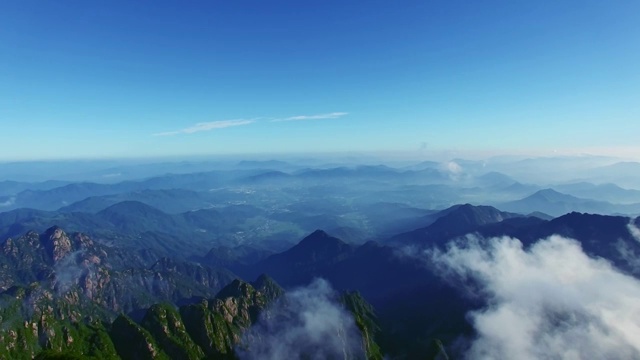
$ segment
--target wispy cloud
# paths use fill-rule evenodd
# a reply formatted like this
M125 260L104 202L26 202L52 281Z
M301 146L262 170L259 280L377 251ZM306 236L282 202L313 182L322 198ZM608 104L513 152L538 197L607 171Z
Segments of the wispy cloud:
M177 130L164 132L154 133L153 136L169 136L183 134L191 134L200 132L252 124L261 119L268 120L263 118L255 118L253 119L240 119L206 122L198 123L189 127ZM332 119L336 119L344 116L348 114L347 112L333 112L331 113L313 115L302 115L283 118L273 118L267 121L275 122L311 120Z
M322 114L314 115L302 115L276 119L270 120L273 122L294 121L309 120L332 119L340 118L348 114L347 112L333 112L331 113Z
M264 359L271 360L291 358L296 359L364 359L363 340L353 317L338 301L338 295L327 281L320 279L316 279L310 285L290 291L285 296L274 303L263 313L258 322L243 335L242 345L235 349L239 359L246 360Z
M15 201L15 197L9 197L8 199L3 202L0 202L0 207L5 207L14 205Z
M633 238L639 242L640 242L640 229L634 222L634 220L631 220L627 227L630 233L633 237Z
M239 119L235 120L227 120L207 122L198 123L190 127L178 130L158 133L152 134L155 136L168 136L182 134L191 134L199 132L215 130L216 129L221 129L231 127L246 125L254 123L256 119Z

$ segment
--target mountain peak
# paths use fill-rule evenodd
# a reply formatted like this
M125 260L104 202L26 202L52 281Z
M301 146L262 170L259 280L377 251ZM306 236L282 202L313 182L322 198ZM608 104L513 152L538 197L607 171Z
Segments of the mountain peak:
M458 206L447 214L444 216L453 217L465 216L484 217L488 217L495 218L496 221L501 221L503 216L503 212L491 206L485 206L481 205L477 206L467 203L458 205Z
M565 194L559 192L555 190L550 188L546 188L538 191L531 195L529 198L537 198L546 200L551 201L557 201L562 199L573 198L572 196Z
M261 292L270 300L274 299L281 296L285 292L280 285L268 275L263 273L251 284L254 288Z
M258 277L252 285L254 285L254 287L259 288L266 286L264 285L269 285L273 282L275 285L275 280L271 278L268 274L264 273Z
M297 244L294 248L309 249L314 248L323 248L328 246L332 246L339 247L348 245L343 241L330 235L326 232L322 230L318 229L306 237Z
M268 257L260 263L260 273L266 273L270 274L280 282L290 284L302 285L303 281L310 271L317 271L316 266L329 266L338 262L346 256L355 250L352 246L337 238L333 237L321 230L316 230L293 247L283 252ZM297 271L291 271L292 268Z
M239 279L235 279L217 293L216 298L220 299L224 299L232 297L243 297L247 298L251 296L255 292L255 288L250 284L246 282Z
M54 262L62 258L72 251L72 244L70 239L67 235L61 228L57 226L53 226L45 231L42 241L45 248L53 260Z
M61 237L66 235L63 230L63 229L56 225L55 225L45 230L44 235L51 240L58 239Z
M496 171L492 171L484 174L476 178L478 181L486 186L507 186L516 183L516 181L507 175Z
M473 209L479 209L480 207L481 206L477 206L477 207L468 203L466 203L458 206L454 211L455 212L471 212L475 210Z
M433 230L444 231L449 231L453 229L464 232L478 226L499 222L518 215L500 211L492 206L476 206L466 203L442 211L447 213L435 221L429 228Z
M318 229L303 239L303 241L310 239L318 240L323 239L330 238L331 236L323 230L319 229Z

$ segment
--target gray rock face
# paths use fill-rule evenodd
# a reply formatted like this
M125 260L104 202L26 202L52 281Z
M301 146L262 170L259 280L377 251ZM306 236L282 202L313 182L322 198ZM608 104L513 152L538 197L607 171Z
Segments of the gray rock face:
M54 262L56 262L64 257L72 251L72 244L70 239L67 235L62 229L56 227L48 230L46 235L48 235L48 241L45 242L45 246L47 249L49 254L52 258Z

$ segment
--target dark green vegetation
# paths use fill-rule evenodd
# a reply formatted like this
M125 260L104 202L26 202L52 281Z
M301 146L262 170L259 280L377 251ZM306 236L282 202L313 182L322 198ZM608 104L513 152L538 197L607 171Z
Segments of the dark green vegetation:
M36 355L43 359L75 358L114 359L170 359L235 358L235 347L241 340L244 332L255 322L270 303L283 296L284 292L271 278L262 275L252 284L233 279L230 273L187 263L177 263L164 257L147 268L129 267L145 263L139 256L94 243L88 236L79 233L69 236L60 228L52 228L42 235L30 232L16 239L9 239L2 245L2 286L4 290L0 295L0 319L2 323L0 334L0 358L29 359ZM379 350L373 339L375 326L372 310L359 296L360 307L349 309L360 322L359 326L364 335L361 346L374 358L379 358ZM138 323L130 317L143 312Z
M376 338L380 335L380 328L377 322L377 318L373 308L358 292L347 292L342 296L341 301L349 311L353 314L357 327L361 331L365 350L370 360L382 360L383 355L379 346L376 342Z
M12 289L2 294L2 318L3 330L0 334L0 358L31 359L35 354L37 359L73 359L77 358L114 359L235 359L235 346L240 343L244 331L259 320L260 314L273 302L283 296L284 292L275 282L266 276L261 276L253 284L235 280L221 290L215 297L177 308L170 304L156 304L147 309L141 321L137 323L124 314L118 315L112 323L104 320L83 318L82 313L92 313L80 306L52 300L54 296L46 295L34 304L30 299L39 289ZM356 294L346 294L342 297L346 307L354 317L363 335L361 339L363 351L372 359L381 359L380 350L373 340L379 328L370 305Z

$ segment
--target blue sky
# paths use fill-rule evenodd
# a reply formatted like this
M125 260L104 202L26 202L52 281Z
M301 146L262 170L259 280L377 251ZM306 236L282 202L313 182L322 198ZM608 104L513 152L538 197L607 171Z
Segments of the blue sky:
M346 152L394 152L410 154L449 152L472 154L579 152L632 155L640 154L640 4L638 0L602 1L331 1L236 1L189 2L77 1L8 1L0 3L0 160L170 156L217 154Z

